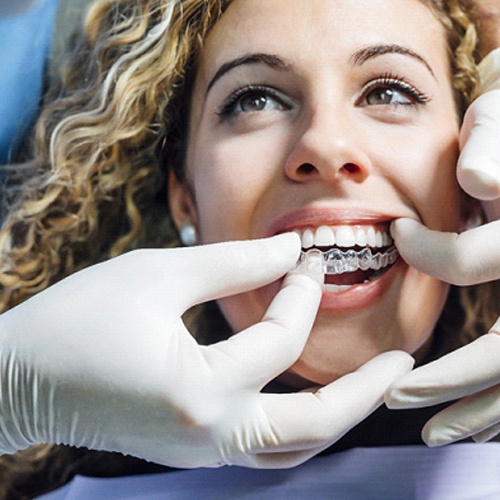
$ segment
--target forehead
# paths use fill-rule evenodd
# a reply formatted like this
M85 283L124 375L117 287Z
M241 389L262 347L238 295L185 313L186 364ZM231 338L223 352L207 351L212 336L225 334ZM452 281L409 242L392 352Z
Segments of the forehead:
M346 52L353 52L365 46L390 43L398 44L420 53L424 52L426 58L447 65L448 60L444 28L422 0L234 0L211 32L204 45L198 67L199 75L207 77L228 60L246 53L258 52L269 53L276 52L290 59L308 61L325 59L325 63L335 57L345 57Z

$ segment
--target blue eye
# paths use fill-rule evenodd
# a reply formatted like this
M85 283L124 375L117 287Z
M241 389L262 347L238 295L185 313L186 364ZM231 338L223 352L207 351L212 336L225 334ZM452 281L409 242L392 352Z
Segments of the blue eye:
M238 90L229 96L229 97L223 104L217 113L221 116L229 116L242 113L249 113L276 110L285 110L290 108L285 102L285 97L275 90L269 87L250 86Z

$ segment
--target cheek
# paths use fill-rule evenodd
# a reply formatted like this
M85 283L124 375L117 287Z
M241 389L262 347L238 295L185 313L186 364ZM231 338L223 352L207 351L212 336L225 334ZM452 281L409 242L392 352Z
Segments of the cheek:
M444 306L449 290L449 285L429 276L410 268L407 273L407 277L401 288L399 306L396 315L404 341L402 348L415 356L419 360L429 346L425 346L430 338ZM423 345L425 348L422 354Z
M458 155L458 148L456 143L452 143L449 147L430 157L427 170L422 165L423 176L419 176L420 188L417 192L420 215L427 226L432 229L451 231L457 230L459 226L460 202L460 192L458 183L456 179L456 162Z
M195 145L190 155L188 170L194 189L200 235L203 243L209 243L228 240L254 238L255 226L258 221L260 202L272 185L276 176L277 160L262 153L262 141L255 137L248 136L218 141L216 140Z
M391 174L393 183L406 199L406 202L413 206L425 225L432 229L450 231L457 231L460 226L460 191L456 176L456 163L458 156L458 129L453 125L448 125L448 133L436 129L423 135L422 131L417 131L410 142L407 138L408 145L407 149L403 148L404 154L398 153L397 163L402 167L395 172ZM429 140L430 136L435 139Z

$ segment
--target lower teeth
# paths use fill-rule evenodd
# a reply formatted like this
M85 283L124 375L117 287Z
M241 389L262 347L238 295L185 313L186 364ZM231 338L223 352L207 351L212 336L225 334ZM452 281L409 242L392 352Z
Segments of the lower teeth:
M336 285L326 284L323 289L327 292L339 293L346 290L350 289L350 288L355 285Z
M371 249L365 248L358 252L351 250L343 251L337 248L333 248L324 252L318 249L311 249L306 252L302 251L299 259L299 263L303 261L306 255L310 255L314 254L322 256L324 264L324 273L327 275L336 275L360 270L364 271L373 270L377 271L395 263L399 254L394 246L383 252L373 253Z

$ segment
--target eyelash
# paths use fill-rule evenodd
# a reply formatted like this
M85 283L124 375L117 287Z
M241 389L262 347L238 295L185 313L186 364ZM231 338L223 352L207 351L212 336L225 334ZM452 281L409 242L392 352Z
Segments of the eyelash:
M430 99L425 93L421 92L402 78L392 74L386 74L366 85L362 93L362 99L365 99L368 94L374 90L381 87L392 88L402 92L410 97L415 102L405 103L396 102L390 106L409 106L428 103ZM229 96L219 108L216 114L223 118L231 117L235 112L235 109L240 99L253 93L270 96L285 108L289 106L284 100L283 95L278 91L271 87L260 85L248 85L238 89L231 94Z
M405 79L391 73L388 73L366 85L362 92L363 100L371 92L376 89L382 87L395 89L402 92L410 97L415 102L403 103L398 102L390 105L395 106L400 106L398 105L408 106L428 103L431 100L429 96L418 90L412 85L405 81Z

